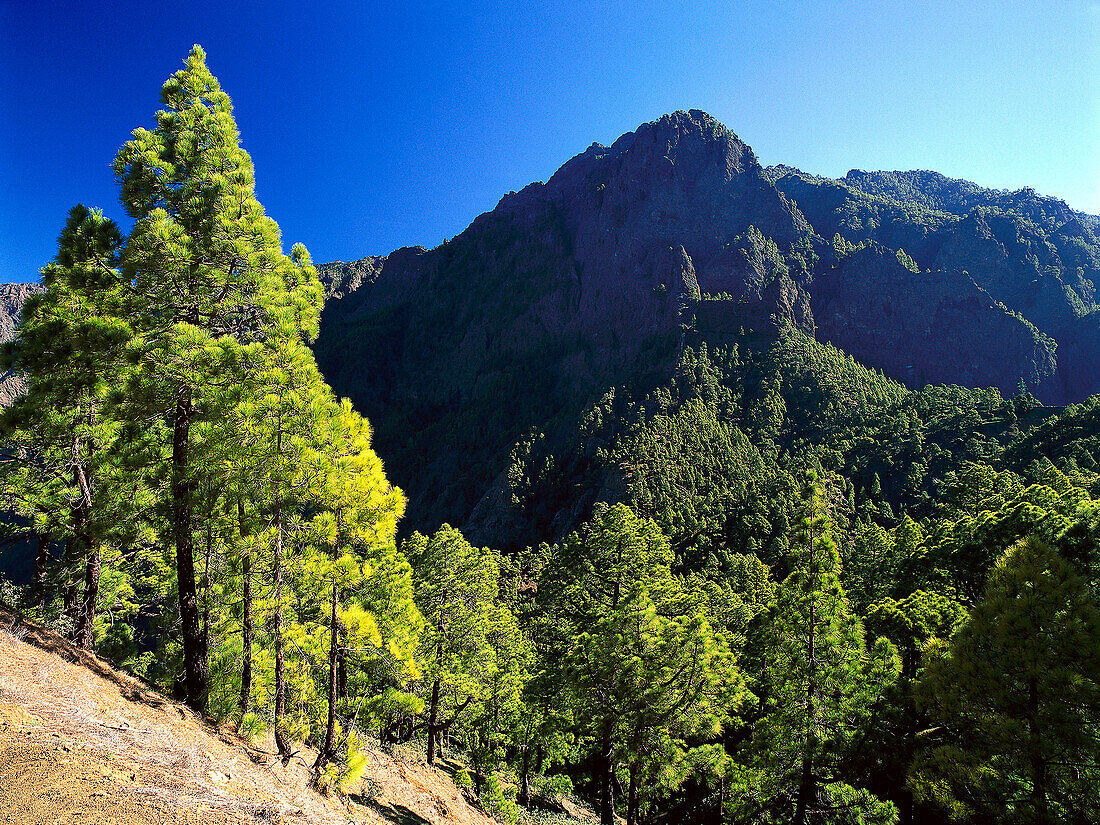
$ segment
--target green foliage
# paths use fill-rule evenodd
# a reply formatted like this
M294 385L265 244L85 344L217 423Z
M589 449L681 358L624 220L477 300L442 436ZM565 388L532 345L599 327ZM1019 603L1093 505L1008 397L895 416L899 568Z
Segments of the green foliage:
M419 658L424 672L417 685L418 694L426 704L429 764L434 760L437 736L457 723L465 727L479 747L474 747L484 767L495 768L504 736L502 727L521 713L520 695L529 670L529 652L513 614L499 596L500 563L498 554L487 548L475 548L456 530L445 524L430 538L414 533L401 548L413 564L416 602L425 620L425 630L421 637Z
M76 641L168 687L182 684L190 703L220 719L236 718L249 737L273 721L279 749L288 754L287 735L321 744L326 759L335 756L334 732L356 716L348 686L366 693L383 688L370 678L384 668L392 684L414 676L421 621L413 600L411 570L393 544L405 497L388 483L371 445L369 425L325 385L306 343L317 335L322 289L304 246L283 254L278 227L255 198L252 162L240 146L231 103L196 45L181 69L164 84L154 128L136 129L113 163L133 229L125 239L114 223L81 205L72 209L55 260L43 269L44 291L27 302L20 331L4 355L6 367L27 373L28 393L0 417L0 431L14 459L3 466L3 492L42 540L35 582L36 611L72 631ZM344 739L344 769L356 761L355 740Z
M916 696L943 727L929 732L938 742L915 763L910 780L917 795L936 799L958 817L991 812L1012 821L1045 823L1092 820L1098 813L1095 790L1100 770L1100 746L1094 734L1100 718L1100 611L1085 582L1048 546L1034 537L1015 544L997 563L981 596L962 629L948 642L933 647Z
M897 260L905 268L914 273L919 273L920 269L916 263L904 250L899 248L896 253Z
M492 772L487 778L479 798L479 803L483 810L492 818L506 825L516 825L519 818L519 808L515 800L515 786L505 781L498 772Z
M254 742L262 736L268 728L264 719L255 712L249 712L244 715L241 720L239 726L239 732L250 742Z
M667 541L653 522L640 519L622 504L598 511L589 525L558 547L542 573L539 591L555 626L550 644L566 654L562 674L582 730L600 741L605 776L602 805L605 812L612 807L606 776L620 762L628 776L627 820L632 824L653 800L677 787L687 776L676 767L688 761L695 737L719 735L730 711L744 699L743 681L723 635L713 630L704 613L692 610L699 597L684 589L683 582L672 574L673 557Z
M496 819L514 823L533 795L578 792L599 800L604 822L623 801L627 821L698 821L719 811L745 822L893 823L910 800L901 779L910 768L915 820L1091 821L1096 818L1098 700L1096 591L1100 589L1100 401L1047 409L1022 384L1017 398L959 387L908 389L796 329L694 325L644 340L632 364L585 372L612 338L502 347L492 336L549 297L544 261L568 258L569 235L555 205L517 222L492 213L481 220L485 247L500 251L490 273L461 238L437 251L438 306L370 305L361 293L338 294L316 357L376 420L391 465L416 482L413 521L429 528L395 542L406 498L388 482L367 421L329 389L307 344L317 336L323 290L304 247L283 251L278 228L255 199L253 165L240 145L231 105L197 47L162 90L163 111L121 148L114 166L133 228L128 237L98 211L75 207L2 364L28 375L28 393L0 416L4 500L22 520L5 533L46 536L35 581L17 595L33 614L165 688L183 683L192 703L254 740L272 727L282 754L294 738L321 752L313 770L317 787L347 793L361 786L368 752L359 731L375 729L385 746L427 733L429 762L443 743L463 749L471 767L455 775ZM1028 192L996 193L922 173L851 173L842 183L780 170L776 181L832 244L805 235L785 250L752 225L719 249L719 264L744 275L744 290L701 296L739 314L765 289L790 290L874 243L895 250L898 263L916 274L965 229L1002 246L1019 271L1064 302L1066 325L1094 312L1100 242L1055 202ZM432 339L456 342L455 359L440 362L418 346ZM395 373L408 352L420 353L418 385ZM478 371L465 362L468 346L493 353ZM565 360L582 366L566 381L552 367ZM497 549L472 545L444 516ZM1005 313L1020 313L1019 295L1004 295ZM607 186L594 179L588 194L602 201ZM1049 352L1047 334L1019 315ZM664 282L641 298L661 304Z
M533 782L535 790L541 795L551 798L570 796L574 791L573 782L567 774L557 774L556 775L535 777Z
M362 744L353 730L348 736L346 743L346 752L343 765L340 771L337 786L342 793L349 793L361 784L371 755Z
M838 786L830 790L820 785L818 777L827 776L870 723L875 709L901 670L895 647L884 637L867 646L860 618L852 614L839 580L840 560L818 478L810 471L803 486L804 513L791 546L795 556L794 570L780 585L762 631L764 667L755 689L761 698L760 717L754 726L748 754L750 765L759 773L742 777L740 791L731 804L743 815L758 809L770 821L843 821L856 814L846 806L856 804L866 821L894 821L896 810L867 792Z

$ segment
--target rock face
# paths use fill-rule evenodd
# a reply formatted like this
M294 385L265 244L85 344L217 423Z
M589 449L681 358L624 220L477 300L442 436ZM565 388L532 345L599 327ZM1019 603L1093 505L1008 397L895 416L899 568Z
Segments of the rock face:
M24 302L31 294L41 291L41 286L37 284L17 283L0 283L0 343L13 340ZM26 385L24 377L19 374L8 373L0 375L0 406L8 406L17 397L25 391Z
M455 519L469 511L520 433L581 405L603 387L669 369L701 293L727 291L759 304L771 283L783 279L791 291L799 291L780 253L812 236L808 222L767 179L751 149L709 115L694 111L671 114L620 138L612 147L594 145L564 165L550 180L510 194L455 239L433 250L403 249L388 256L322 268L334 298L326 306L316 353L325 377L375 422L380 448L389 448L391 471L416 496L452 496ZM473 455L490 457L467 492L459 492L449 475ZM418 452L436 450L453 457L436 462L437 477L410 479L416 465L410 439ZM443 414L469 430L469 443L435 443L432 437ZM810 324L805 302L787 321Z
M913 385L957 383L969 386L993 385L1008 390L1022 378L1030 387L1038 387L1054 375L1057 365L1054 342L1040 335L1028 321L1012 314L966 276L954 271L914 272L902 265L896 253L876 244L853 253L814 284L812 305L820 336L866 364Z
M914 350L914 340L896 341L897 351L869 346L852 353L909 384L926 380L999 387L1004 394L1014 394L1021 379L1043 402L1064 404L1100 391L1100 377L1093 343L1100 339L1097 286L1100 281L1100 240L1094 230L1097 218L1073 212L1064 202L1024 189L1012 192L993 191L931 172L868 172L853 170L840 180L823 179L783 166L765 170L777 187L797 202L820 235L853 244L875 242L891 250L904 249L922 271L942 274L939 279L948 294L959 295L968 280L996 304L1032 326L1040 344L1037 349L1011 337L966 343L980 329L996 336L998 310L982 298L956 317L954 328L942 330L957 339L959 358L939 346ZM868 342L880 335L893 336L890 326L865 315L858 321ZM819 319L821 336L844 348L851 336L835 338L837 326ZM925 315L942 311L932 292L915 308ZM975 368L965 353L971 344L987 358ZM863 281L870 301L874 301L879 285ZM815 300L835 300L836 282L827 295L815 293ZM903 361L912 363L913 370L896 371Z
M749 331L767 336L790 324L913 386L935 381L994 387L1014 395L1021 380L1045 402L1064 402L1100 390L1095 346L1100 342L1100 250L1095 219L1028 190L996 192L929 172L852 172L839 181L815 177L787 167L762 168L750 148L703 111L670 114L618 139L611 147L595 144L563 165L549 180L509 194L459 236L435 249L405 248L384 256L321 266L329 295L315 352L326 379L371 419L391 476L411 494L411 512L432 512L461 524L502 473L513 445L533 428L549 433L606 388L620 384L645 385L669 374L685 341L722 344Z

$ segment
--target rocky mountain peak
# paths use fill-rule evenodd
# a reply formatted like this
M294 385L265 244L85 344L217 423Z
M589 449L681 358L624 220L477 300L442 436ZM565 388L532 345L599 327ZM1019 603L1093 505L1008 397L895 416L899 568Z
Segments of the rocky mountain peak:
M719 178L727 182L747 170L758 171L760 166L752 150L731 131L711 116L699 110L673 112L640 127L635 132L624 135L612 146L610 152L631 153L638 156L639 165L654 164L660 166L663 161L674 167L679 166L685 176L698 177L717 174Z
M840 181L781 167L764 170L750 148L713 117L695 109L665 114L605 146L596 142L568 161L548 180L507 195L457 237L434 249L408 249L334 268L317 349L318 364L337 392L348 396L373 422L390 470L420 508L461 524L494 481L522 433L576 412L610 386L651 384L672 373L684 345L775 339L775 331L791 326L907 383L955 382L1016 392L1021 378L1043 401L1077 397L1100 386L1100 373L1091 369L1100 322L1095 285L1100 282L1100 250L1086 221L1065 213L1064 205L1032 194L997 192L931 172L851 172ZM454 487L455 470L474 455L480 464L464 489ZM439 456L425 473L421 456Z

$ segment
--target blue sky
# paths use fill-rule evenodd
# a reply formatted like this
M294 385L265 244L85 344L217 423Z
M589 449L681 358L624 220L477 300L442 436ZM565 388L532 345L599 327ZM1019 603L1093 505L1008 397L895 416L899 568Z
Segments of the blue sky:
M698 107L712 113L752 146L764 164L783 163L835 177L851 169L932 169L1002 189L1029 185L1089 212L1100 213L1100 0L905 2L660 2L334 2L67 2L0 0L0 280L29 280L56 251L56 238L70 205L81 201L122 219L109 162L134 127L151 125L160 87L197 41L234 102L243 143L256 163L259 198L283 229L285 245L302 240L317 261L348 260L410 244L434 245L457 234L505 193L546 177L593 141L605 143L668 111Z

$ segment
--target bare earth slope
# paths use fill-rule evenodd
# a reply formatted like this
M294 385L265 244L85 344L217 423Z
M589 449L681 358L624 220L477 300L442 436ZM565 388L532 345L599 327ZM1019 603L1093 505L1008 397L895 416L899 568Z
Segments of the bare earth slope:
M229 732L215 730L189 710L46 631L0 608L0 825L32 825L60 823L115 825L266 823L342 823L431 823L435 825L491 825L492 821L470 805L446 775L423 764L374 752L365 779L377 790L372 803L347 804L309 789L306 761L297 757L285 768L266 744L251 745Z

